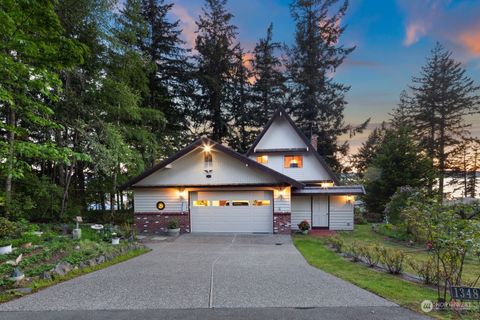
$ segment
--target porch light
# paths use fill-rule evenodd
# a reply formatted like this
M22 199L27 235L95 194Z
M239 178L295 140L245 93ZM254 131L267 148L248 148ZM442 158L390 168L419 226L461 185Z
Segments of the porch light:
M185 200L186 199L188 194L187 190L183 189L185 188L181 188L179 189L178 189L177 193L179 198L183 200Z
M211 151L211 146L209 145L204 145L203 148L205 153L210 153Z
M321 182L320 185L321 188L324 188L333 187L334 183L333 185L333 182Z
M346 204L352 204L353 200L354 197L351 195L347 195L346 198Z

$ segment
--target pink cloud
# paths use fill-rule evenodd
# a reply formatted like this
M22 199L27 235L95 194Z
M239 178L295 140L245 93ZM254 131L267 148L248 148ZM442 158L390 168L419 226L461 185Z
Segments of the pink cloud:
M172 7L171 12L180 20L180 24L182 28L182 34L185 40L189 47L194 48L195 46L195 41L197 36L196 32L197 28L195 20L185 8L180 5L176 4Z
M406 26L406 33L405 38L403 43L405 46L409 46L419 41L421 37L425 36L427 33L427 29L424 25L420 24L417 22L412 22Z
M460 33L457 39L457 41L467 49L469 53L475 56L480 56L480 30L468 30L470 31L465 31Z

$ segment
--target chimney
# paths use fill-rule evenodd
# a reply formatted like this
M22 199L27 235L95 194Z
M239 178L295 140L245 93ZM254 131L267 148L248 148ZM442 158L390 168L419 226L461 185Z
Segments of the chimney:
M318 142L318 136L317 134L313 134L312 133L310 141L311 139L311 144L315 150L317 150Z

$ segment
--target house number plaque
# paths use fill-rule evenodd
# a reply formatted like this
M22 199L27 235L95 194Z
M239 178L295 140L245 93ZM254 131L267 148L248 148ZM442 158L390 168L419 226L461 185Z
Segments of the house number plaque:
M452 298L456 300L465 300L476 301L480 301L480 288L464 287L451 287L451 290L450 288Z

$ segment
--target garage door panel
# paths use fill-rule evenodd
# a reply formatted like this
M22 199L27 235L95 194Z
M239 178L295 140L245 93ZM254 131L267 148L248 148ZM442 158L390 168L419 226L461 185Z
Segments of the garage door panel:
M244 191L216 192L203 192L193 193L191 197L192 202L190 207L192 226L192 232L272 232L272 207L273 205L272 192L266 191ZM270 205L254 206L253 204L255 200L268 200ZM229 205L221 206L212 206L212 203L218 203L219 200L228 201ZM248 202L248 206L234 206L233 201L244 201ZM206 206L197 206L193 205L196 200L205 200Z

